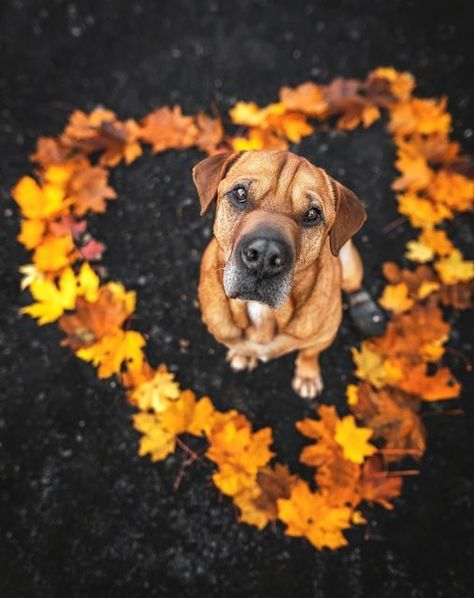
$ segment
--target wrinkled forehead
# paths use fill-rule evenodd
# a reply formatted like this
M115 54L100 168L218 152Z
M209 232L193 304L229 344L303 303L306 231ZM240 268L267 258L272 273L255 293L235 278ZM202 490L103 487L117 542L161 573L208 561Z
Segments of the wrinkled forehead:
M318 205L323 208L334 203L333 191L327 174L321 169L314 166L301 157L286 151L254 151L244 153L232 166L218 188L224 193L240 183L248 186L255 201L259 202L265 199L275 205L291 207L295 210L305 209L309 204Z

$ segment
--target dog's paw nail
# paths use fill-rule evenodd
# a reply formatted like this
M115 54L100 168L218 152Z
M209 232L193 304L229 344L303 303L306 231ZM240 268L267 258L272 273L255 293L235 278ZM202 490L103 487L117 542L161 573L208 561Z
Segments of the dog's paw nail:
M301 398L309 400L313 399L321 393L323 389L323 384L321 376L318 374L313 377L307 377L295 375L292 385L293 389Z

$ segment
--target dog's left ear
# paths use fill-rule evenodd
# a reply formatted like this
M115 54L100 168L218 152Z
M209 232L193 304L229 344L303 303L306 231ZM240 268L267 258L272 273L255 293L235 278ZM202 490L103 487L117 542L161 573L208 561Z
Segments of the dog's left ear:
M329 234L331 251L334 256L338 256L340 249L360 228L364 222L367 216L365 209L360 201L354 193L344 186L331 178L331 183L333 188L335 199L336 217L335 222Z
M238 158L242 152L222 152L209 157L201 161L193 167L192 173L194 183L198 192L201 208L200 215L204 215L208 210L211 204L216 198L218 186L221 181L230 167Z

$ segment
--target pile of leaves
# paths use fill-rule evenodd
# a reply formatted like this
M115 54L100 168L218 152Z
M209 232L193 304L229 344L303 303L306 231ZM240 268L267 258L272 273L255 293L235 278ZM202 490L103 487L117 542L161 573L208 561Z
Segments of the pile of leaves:
M57 321L65 336L62 342L80 358L93 364L99 378L118 376L136 413L132 421L140 434L139 452L155 461L164 459L179 447L187 454L187 464L202 456L190 449L183 439L183 434L206 438L205 457L215 466L212 478L216 487L235 502L242 521L262 529L270 522L281 520L288 536L304 536L317 548L337 548L348 543L343 531L365 521L360 509L363 502L391 508L402 487L402 478L414 470L394 471L393 463L419 460L425 449L425 431L420 415L421 405L456 398L462 388L442 362L450 330L439 305L463 309L471 305L474 268L448 238L442 226L459 212L470 210L474 194L468 159L460 154L459 144L450 140L451 118L446 109L446 101L413 97L414 78L391 68L377 68L364 81L337 79L325 87L309 81L295 88L282 87L278 101L262 108L253 103L238 102L229 115L239 134L226 134L220 119L203 113L186 117L179 106L159 108L139 121L120 121L113 112L99 108L88 114L76 110L58 138L39 138L34 155L35 175L23 177L12 191L23 217L18 239L32 254L32 263L21 267L23 289L28 289L34 302L21 310L43 324ZM388 127L398 150L396 165L400 175L393 183L401 213L419 233L407 246L406 258L419 264L408 270L390 262L382 268L388 283L379 302L393 315L383 336L366 340L353 353L358 383L347 386L348 415L341 417L333 406L319 406L315 418L297 422L297 429L312 441L301 453L301 461L315 471L311 485L274 460L271 429L253 430L248 418L236 411L219 412L208 397L199 398L190 390L183 390L165 366L154 367L146 361L144 336L129 327L137 296L117 282L101 282L96 265L106 247L87 232L86 214L104 211L117 194L109 184L109 169L122 163L129 164L140 157L145 143L156 153L195 146L210 154L221 151L287 147L329 123L342 131L368 126L381 117L382 110L388 112Z

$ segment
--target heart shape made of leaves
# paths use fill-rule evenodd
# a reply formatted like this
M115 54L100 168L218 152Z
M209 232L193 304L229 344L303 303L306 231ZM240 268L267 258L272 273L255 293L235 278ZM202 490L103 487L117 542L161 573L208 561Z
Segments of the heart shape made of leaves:
M222 493L231 497L239 510L241 520L260 529L278 519L286 524L285 534L305 537L317 548L338 548L348 542L343 532L353 525L366 522L359 509L363 501L392 508L392 500L400 494L403 476L417 471L393 471L391 464L407 456L420 459L425 449L425 432L419 413L421 404L458 397L460 388L448 368L439 365L451 327L443 320L440 303L460 309L470 306L474 263L465 261L439 224L472 206L474 183L468 176L468 160L459 154L460 145L449 140L451 121L445 102L413 97L414 79L409 73L400 73L391 68L377 68L363 81L337 79L325 87L309 81L295 88L281 88L279 101L262 108L252 103L238 102L230 112L232 123L246 128L245 134L227 136L220 120L203 114L184 116L179 106L158 108L140 121L120 121L113 112L99 108L88 114L76 110L58 138L40 138L31 160L37 164L36 177L24 176L12 191L23 215L19 241L33 253L33 263L22 267L24 289L28 288L35 302L21 310L45 324L56 320L66 336L62 343L97 368L98 377L119 376L130 402L138 409L132 420L140 435L139 455L150 455L153 461L164 459L179 446L187 455L188 464L201 457L183 441L182 434L204 436L209 444L204 456L216 466L211 479ZM99 261L105 246L87 233L86 213L106 211L106 204L117 196L108 183L108 170L122 162L129 164L142 155L142 143L150 144L154 153L196 146L209 154L227 150L283 149L313 133L317 124L337 117L336 127L343 130L369 126L381 116L381 109L389 112L389 129L398 150L396 166L401 173L392 186L398 193L399 210L421 234L407 245L407 258L420 264L414 270L402 269L392 262L383 266L388 283L379 302L394 314L383 336L366 340L352 351L359 383L347 386L348 415L340 418L333 406L319 406L316 419L311 418L295 423L300 432L314 441L303 449L301 461L314 469L315 489L273 458L271 428L254 431L247 417L235 410L219 412L208 397L198 399L192 390L182 390L164 364L154 369L145 358L145 338L128 326L137 297L117 282L102 282L91 262Z

